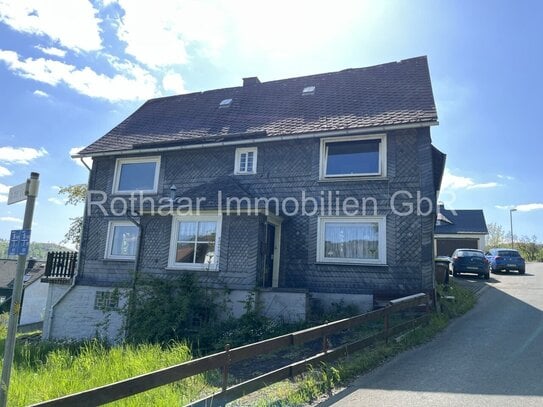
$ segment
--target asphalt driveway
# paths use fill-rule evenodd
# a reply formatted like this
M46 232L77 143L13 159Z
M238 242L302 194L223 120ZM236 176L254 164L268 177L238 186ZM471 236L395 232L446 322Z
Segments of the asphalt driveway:
M359 378L349 386L320 404L320 406L495 406L543 406L543 263L527 265L527 273L523 276L513 273L493 275L488 282L466 278L460 278L462 284L474 284L473 288L480 296L475 308L452 323L430 343L404 353L372 372Z

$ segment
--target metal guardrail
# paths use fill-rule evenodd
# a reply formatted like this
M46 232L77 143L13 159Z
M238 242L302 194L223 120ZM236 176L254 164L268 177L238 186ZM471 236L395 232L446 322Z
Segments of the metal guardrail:
M429 297L425 294L418 294L391 301L385 308L284 335L231 349L227 347L224 351L121 381L51 400L35 404L32 406L97 406L118 400L215 369L222 369L223 373L222 391L206 398L193 402L189 406L199 407L220 406L276 382L299 375L320 361L330 361L367 347L381 340L387 341L390 337L408 330L429 320ZM303 344L322 337L323 350L309 358L269 372L257 377L229 387L227 386L229 366L234 363L291 346ZM383 330L372 336L329 350L327 337L358 326L364 323L381 319L384 321ZM390 315L413 306L425 305L425 315L391 327L389 321Z

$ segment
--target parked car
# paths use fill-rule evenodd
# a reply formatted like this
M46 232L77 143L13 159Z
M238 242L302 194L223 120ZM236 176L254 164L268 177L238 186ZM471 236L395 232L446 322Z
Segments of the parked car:
M525 261L517 250L513 249L507 249L495 248L497 249L492 249L486 253L486 257L489 262L491 272L495 273L499 271L504 271L517 270L521 274L525 274Z
M487 279L490 277L489 263L483 251L474 249L456 249L451 257L450 270L455 277L463 273L467 273L476 274L480 277Z

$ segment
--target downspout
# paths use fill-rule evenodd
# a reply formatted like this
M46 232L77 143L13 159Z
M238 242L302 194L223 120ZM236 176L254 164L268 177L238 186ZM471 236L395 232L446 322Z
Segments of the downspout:
M80 160L83 165L89 170L89 174L91 170L91 168L85 163L87 162L85 162L83 157L80 157Z
M42 328L42 335L43 337L43 332L47 332L47 337L42 338L46 340L49 340L51 336L51 332L52 320L53 320L55 307L62 301L73 288L75 285L76 278L79 273L79 269L82 267L81 256L81 249L83 240L83 236L81 236L79 247L79 252L76 271L68 288L49 308L49 314L47 320L48 321L44 321L44 326L46 323L47 329ZM83 165L88 169L89 173L89 179L87 185L90 185L91 169L87 164L81 156L80 160ZM85 226L86 220L85 211L83 217L82 234L86 230ZM52 301L52 296L51 287L49 287L48 292L48 298L47 303L51 299Z
M143 227L141 223L141 214L136 213L140 218L139 222L129 215L128 218L138 229L138 238L136 244L136 255L134 265L134 274L132 280L131 287L131 291L129 301L129 308L127 318L127 322L125 332L125 338L127 337L130 331L130 325L131 325L134 312L136 293L137 283L139 275L139 268L141 253L141 242L143 234Z

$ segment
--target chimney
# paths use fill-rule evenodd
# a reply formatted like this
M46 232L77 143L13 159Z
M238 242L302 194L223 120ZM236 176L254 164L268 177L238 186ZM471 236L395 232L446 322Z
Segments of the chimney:
M257 85L261 83L258 77L250 77L246 78L243 78L243 85L244 87L253 86Z

